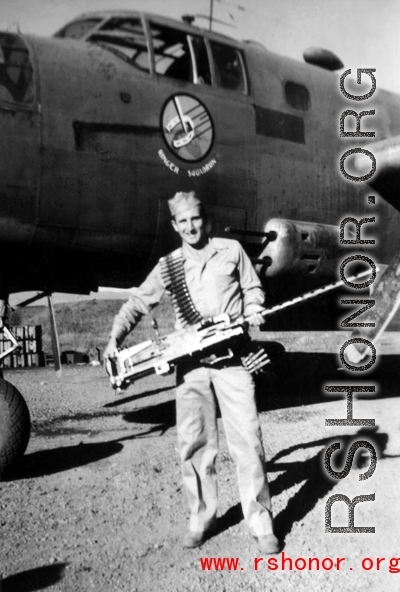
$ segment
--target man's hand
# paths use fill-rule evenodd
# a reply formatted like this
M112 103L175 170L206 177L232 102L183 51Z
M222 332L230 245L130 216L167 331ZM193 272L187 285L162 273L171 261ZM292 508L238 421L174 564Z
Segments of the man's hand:
M260 312L256 312L252 314L247 317L247 322L248 322L250 326L258 326L262 325L265 321L265 317L263 315L261 310Z
M103 355L103 358L113 358L115 357L115 353L118 347L116 338L110 338Z
M345 354L345 358L349 361L351 365L358 364L366 355L370 350L365 346L364 347L364 351L360 352L358 348L354 344L350 344L346 349Z

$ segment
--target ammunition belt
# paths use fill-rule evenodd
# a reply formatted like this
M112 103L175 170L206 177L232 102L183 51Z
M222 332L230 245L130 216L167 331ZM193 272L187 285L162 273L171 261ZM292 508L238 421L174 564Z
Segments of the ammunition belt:
M184 270L182 250L179 249L160 259L161 276L167 290L170 291L172 303L177 319L183 327L201 322L204 319L195 307L189 292L186 282Z

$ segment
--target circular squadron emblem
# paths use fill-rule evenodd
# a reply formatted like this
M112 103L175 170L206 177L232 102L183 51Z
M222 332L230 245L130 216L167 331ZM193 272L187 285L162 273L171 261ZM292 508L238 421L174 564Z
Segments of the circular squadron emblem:
M167 100L163 108L161 116L161 121L163 136L168 146L173 153L181 159L188 162L192 162L201 160L208 154L212 147L214 139L214 126L210 115L207 109L198 99L186 94L176 94Z

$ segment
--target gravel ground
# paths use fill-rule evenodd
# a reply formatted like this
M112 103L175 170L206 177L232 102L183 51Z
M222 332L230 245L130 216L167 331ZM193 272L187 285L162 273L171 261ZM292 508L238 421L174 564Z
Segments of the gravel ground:
M262 557L244 525L240 508L234 467L227 450L223 430L218 458L219 510L217 533L198 550L182 550L180 542L186 527L187 513L176 446L173 376L145 378L121 396L115 396L101 367L64 367L62 380L58 381L51 369L9 371L5 377L23 393L31 410L33 429L27 453L12 473L0 485L1 564L2 592L24 592L43 589L72 592L142 592L162 590L166 592L306 591L400 590L400 574L389 572L389 560L397 557L400 572L400 501L397 493L400 464L400 418L398 414L398 373L395 366L386 369L376 397L366 396L354 403L354 417L374 418L378 427L367 432L357 427L325 427L325 419L346 417L346 399L324 396L322 374L326 373L326 362L314 357L304 375L304 358L286 360L258 384L258 398L272 492L276 531L282 542L284 552L276 555L276 565L263 558L254 569L255 559ZM360 482L358 475L368 470L370 454L358 454L346 479L329 480L321 461L328 444L340 440L345 448L356 439L367 439L374 444L379 458L372 478ZM375 533L360 534L325 533L325 504L332 494L344 494L350 498L375 493L375 501L360 503L355 508L355 526L375 526ZM201 570L200 557L239 557L238 570ZM347 511L343 502L333 505L332 522L335 527L347 525ZM300 559L319 558L320 566L309 570ZM287 560L283 567L284 556L293 559L292 570ZM363 384L358 376L352 383Z

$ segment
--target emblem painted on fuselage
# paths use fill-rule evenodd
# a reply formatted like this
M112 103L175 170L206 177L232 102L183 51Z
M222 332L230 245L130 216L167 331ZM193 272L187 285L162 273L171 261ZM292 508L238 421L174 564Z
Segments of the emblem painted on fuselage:
M205 106L196 98L187 94L180 93L174 95L168 99L163 108L161 115L161 124L164 139L170 150L178 157L187 162L194 162L199 161L206 157L212 147L214 139L214 126L210 114Z

